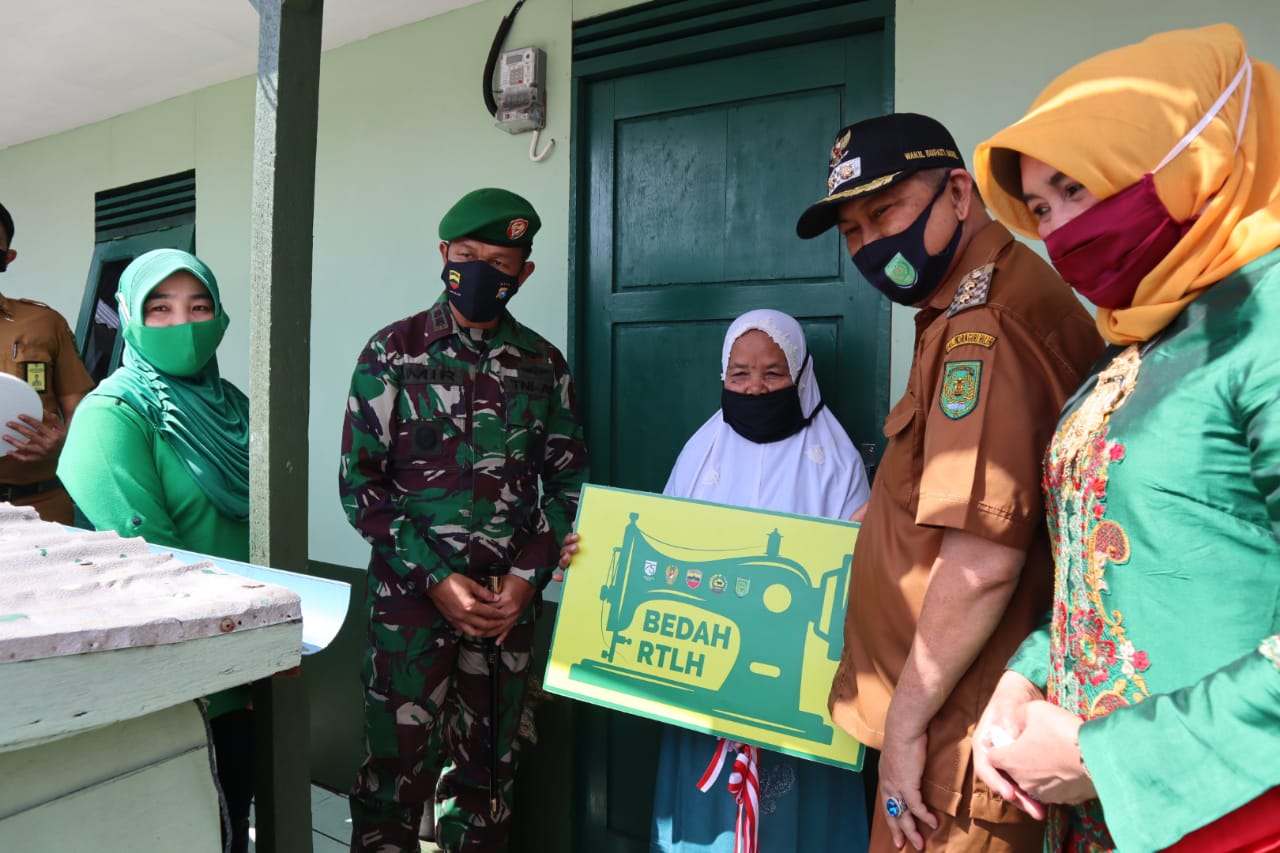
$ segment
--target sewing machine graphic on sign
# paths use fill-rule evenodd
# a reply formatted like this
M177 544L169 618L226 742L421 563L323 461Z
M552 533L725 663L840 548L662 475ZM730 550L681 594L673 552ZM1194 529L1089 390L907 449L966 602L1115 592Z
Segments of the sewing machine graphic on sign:
M620 546L614 548L606 583L601 587L602 613L600 660L584 659L570 666L571 679L611 688L627 680L629 693L682 708L776 731L821 744L831 744L834 730L824 716L799 709L802 666L809 643L819 643L829 661L839 660L845 598L852 554L843 555L843 564L814 577L802 564L781 554L783 537L776 528L763 536L764 552L741 557L743 550L695 551L648 536L639 526L639 513L631 512Z

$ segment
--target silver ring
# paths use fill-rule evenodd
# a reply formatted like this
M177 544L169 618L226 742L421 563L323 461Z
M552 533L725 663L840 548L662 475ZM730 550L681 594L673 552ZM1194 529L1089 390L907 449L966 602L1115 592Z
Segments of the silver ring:
M890 817L896 818L905 811L905 805L902 801L895 797L888 797L885 802L885 808Z

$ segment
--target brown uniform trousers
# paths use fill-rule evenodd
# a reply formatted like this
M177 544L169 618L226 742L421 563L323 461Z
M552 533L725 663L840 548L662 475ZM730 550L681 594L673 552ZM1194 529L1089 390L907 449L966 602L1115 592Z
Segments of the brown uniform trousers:
M44 409L49 412L59 412L58 397L88 393L95 384L80 360L73 336L64 318L57 312L38 301L0 297L0 371L25 380L37 391ZM47 459L40 462L22 462L6 456L0 458L0 499L17 505L34 507L44 520L70 524L73 520L73 505L65 490L55 482L57 458Z
M865 744L879 749L890 699L909 652L933 565L947 529L961 530L1028 553L1021 578L999 627L930 724L922 794L942 826L925 836L927 850L1040 850L1042 826L995 796L972 774L971 733L1009 657L1049 610L1054 578L1041 497L1041 462L1064 400L1076 389L1103 348L1092 318L1049 266L998 223L990 223L974 235L952 274L916 317L916 344L906 392L885 420L887 442L854 558L843 654L831 691L832 719ZM872 851L893 850L882 807L873 813Z

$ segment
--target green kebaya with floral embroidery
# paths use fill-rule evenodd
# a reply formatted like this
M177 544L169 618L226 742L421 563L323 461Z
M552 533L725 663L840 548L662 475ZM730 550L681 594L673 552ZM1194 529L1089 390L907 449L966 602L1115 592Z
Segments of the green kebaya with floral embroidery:
M1161 334L1145 344L1109 348L1098 371L1068 404L1046 461L1045 496L1056 567L1055 600L1050 622L1024 644L1009 666L1045 689L1048 700L1086 719L1078 743L1101 799L1051 813L1049 838L1070 839L1068 849L1159 849L1280 784L1280 669L1266 650L1280 643L1280 345L1280 256L1278 249L1217 284L1186 308Z

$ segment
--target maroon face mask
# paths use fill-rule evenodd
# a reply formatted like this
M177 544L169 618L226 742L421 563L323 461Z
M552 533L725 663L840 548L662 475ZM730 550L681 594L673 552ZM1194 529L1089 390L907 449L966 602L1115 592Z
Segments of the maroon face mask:
M1132 304L1138 285L1169 253L1195 222L1195 218L1180 222L1173 218L1155 190L1154 175L1188 146L1218 113L1243 80L1245 85L1244 101L1236 129L1236 151L1242 136L1251 95L1252 67L1247 56L1234 78L1196 125L1188 131L1156 167L1139 181L1098 203L1046 237L1045 242L1052 264L1067 283L1096 306L1109 309L1125 308Z
M1093 206L1047 236L1045 242L1052 264L1067 283L1097 307L1111 309L1131 306L1138 285L1168 254L1195 221L1178 222L1172 217L1155 190L1153 174L1148 173L1141 180Z

